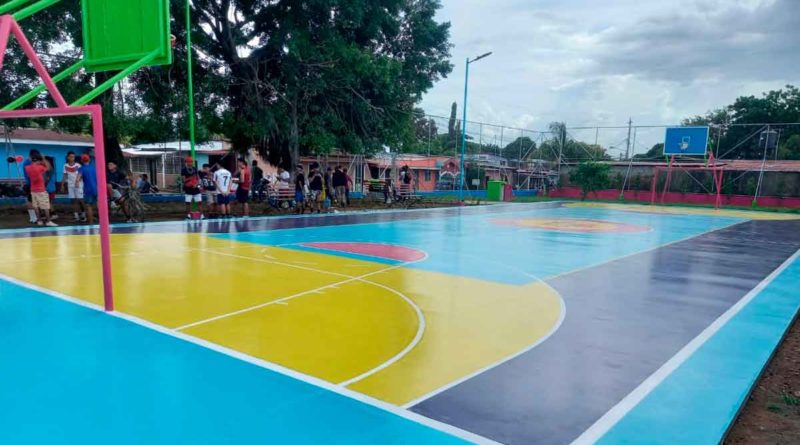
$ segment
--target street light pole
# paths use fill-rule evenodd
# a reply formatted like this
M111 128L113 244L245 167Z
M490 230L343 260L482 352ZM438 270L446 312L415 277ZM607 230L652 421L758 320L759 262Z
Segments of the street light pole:
M493 53L489 52L479 56L472 60L468 58L466 60L464 97L463 106L462 130L460 163L460 178L459 199L462 204L464 201L464 191L466 171L465 170L466 133L467 129L467 104L468 94L469 68L470 64L487 57Z

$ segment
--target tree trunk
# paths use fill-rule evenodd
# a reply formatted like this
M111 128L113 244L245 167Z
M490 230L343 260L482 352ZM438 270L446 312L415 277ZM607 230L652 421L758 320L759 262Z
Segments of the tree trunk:
M114 103L114 89L111 88L99 96L96 100L102 107L103 111L105 155L107 162L113 162L119 166L122 170L127 170L127 166L121 148L118 131L119 126L115 116ZM95 85L100 85L117 73L101 72L95 74Z
M291 107L291 128L289 142L289 171L293 171L296 165L298 165L300 160L299 149L299 139L298 116L296 104Z

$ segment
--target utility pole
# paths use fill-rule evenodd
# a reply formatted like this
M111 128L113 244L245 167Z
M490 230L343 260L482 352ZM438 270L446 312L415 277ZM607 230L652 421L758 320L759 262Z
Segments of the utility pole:
M627 142L626 155L626 159L630 158L631 150L631 142L632 122L632 118L629 118L628 127Z

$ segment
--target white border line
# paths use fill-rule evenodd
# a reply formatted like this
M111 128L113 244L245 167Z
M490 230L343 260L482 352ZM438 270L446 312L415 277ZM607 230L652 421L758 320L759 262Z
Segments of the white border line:
M285 302L302 296L316 294L325 289L336 288L341 285L353 282L359 282L381 288L397 295L413 309L417 317L418 323L417 330L411 342L399 352L386 361L371 369L339 384L339 386L347 386L364 379L394 364L413 350L420 342L426 329L426 319L420 307L409 297L393 288L365 279L365 278L412 264L424 261L428 258L427 252L419 250L424 256L420 259L387 267L358 276L354 276L278 261L274 261L215 251L210 249L194 249L204 252L221 255L295 268L346 278L347 279L271 301L184 325L173 329L178 332L197 326L256 310L276 304L286 304Z
M488 260L488 261L518 272L535 280L549 289L558 297L560 305L560 315L558 320L550 330L543 336L533 343L513 354L500 359L465 376L438 388L401 406L408 409L456 386L507 362L535 348L550 338L561 326L565 319L567 310L565 302L560 293L543 280L536 276L522 270L515 266L508 265L497 261ZM472 254L465 254L474 257L479 256ZM487 258L479 257L483 262Z
M800 250L798 250L747 294L712 323L649 377L572 442L573 445L593 444L603 437L606 433L633 409L651 392L679 367L746 306L800 256Z
M185 341L248 363L332 392L344 397L355 400L414 422L451 435L460 439L478 444L499 444L497 442L451 425L429 418L346 388L328 382L236 351L210 342L168 329L137 317L117 312L107 313L98 305L77 299L55 291L24 282L0 273L0 279L24 288L37 292L139 325L177 339Z

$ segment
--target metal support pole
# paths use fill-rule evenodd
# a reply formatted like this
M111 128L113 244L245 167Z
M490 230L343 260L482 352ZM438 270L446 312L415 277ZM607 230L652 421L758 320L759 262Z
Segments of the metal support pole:
M761 167L760 170L757 185L755 192L754 198L752 202L752 206L754 207L758 206L757 201L760 191L762 185L765 166L766 165L768 146L769 148L769 141L771 128L768 124L766 132L766 136L764 139L764 149Z
M467 122L467 106L468 92L469 68L470 62L468 57L465 62L465 78L464 99L463 103L462 134L460 164L460 176L459 197L459 201L463 203L464 201L464 194L465 178L466 174L465 167L466 138Z

